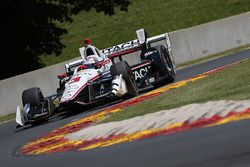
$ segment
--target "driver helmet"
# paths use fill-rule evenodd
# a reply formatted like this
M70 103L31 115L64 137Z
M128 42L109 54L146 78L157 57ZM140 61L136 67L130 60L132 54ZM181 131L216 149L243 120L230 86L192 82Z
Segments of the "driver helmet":
M90 45L91 41L92 40L88 37L86 38L85 38L84 42L85 46Z

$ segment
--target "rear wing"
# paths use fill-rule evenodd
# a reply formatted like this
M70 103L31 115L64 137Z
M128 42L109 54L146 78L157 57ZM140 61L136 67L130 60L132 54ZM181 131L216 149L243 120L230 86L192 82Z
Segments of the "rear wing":
M102 52L107 56L110 58L118 57L123 55L126 54L131 53L136 51L141 50L142 45L140 44L138 39L136 39L117 45L113 46L109 48L106 48L100 51ZM172 54L171 47L171 42L168 33L164 33L166 34L163 34L148 38L146 44L149 45L156 42L163 42L166 46L166 47L171 54Z
M112 60L114 59L112 58L119 57L120 61L121 60L123 55L138 51L142 49L142 44L140 44L138 39L135 39L124 43L107 48L100 50L103 53ZM146 44L149 45L159 42L164 45L167 49L171 57L173 58L171 47L171 43L168 32L163 34L159 35L148 38L147 37ZM83 60L80 58L76 60L65 64L65 69L67 73L70 73L76 67L82 64Z

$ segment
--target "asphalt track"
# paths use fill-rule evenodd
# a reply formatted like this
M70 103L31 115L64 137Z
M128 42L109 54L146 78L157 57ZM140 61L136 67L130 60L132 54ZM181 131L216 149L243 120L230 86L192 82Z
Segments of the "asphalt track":
M80 113L69 116L61 115L52 119L49 123L34 127L28 127L25 129L15 130L16 123L12 121L4 124L0 125L0 166L7 167L11 167L18 166L22 167L57 166L74 166L78 167L89 166L93 167L102 166L108 167L113 166L125 167L136 166L150 167L154 166L169 166L173 167L182 166L238 166L250 166L250 120L246 120L237 122L233 122L218 126L206 128L199 128L170 135L159 136L137 142L125 143L103 148L98 148L86 151L71 151L46 155L30 156L19 155L17 149L24 144L54 129L71 122L80 117L84 117L95 112L101 111L98 109ZM177 81L183 80L205 72L246 58L250 58L250 49L238 53L206 62L196 65L178 70L177 75Z

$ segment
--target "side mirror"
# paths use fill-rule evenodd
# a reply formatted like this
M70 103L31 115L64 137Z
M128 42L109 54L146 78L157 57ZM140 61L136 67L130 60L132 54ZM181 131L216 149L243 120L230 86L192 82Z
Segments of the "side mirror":
M57 75L57 78L60 79L66 78L68 76L67 73L63 73L65 74L61 74Z
M139 44L145 44L146 42L146 35L144 29L140 29L136 31L137 37L139 41Z
M89 68L85 65L81 65L80 68L82 70Z

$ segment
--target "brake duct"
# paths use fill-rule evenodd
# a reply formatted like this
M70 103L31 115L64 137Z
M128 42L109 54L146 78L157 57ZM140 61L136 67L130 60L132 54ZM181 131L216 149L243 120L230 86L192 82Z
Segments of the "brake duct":
M112 91L111 91L114 96L120 97L127 93L128 91L127 89L125 80L122 78L122 74L118 74L120 75L116 75L112 81Z

